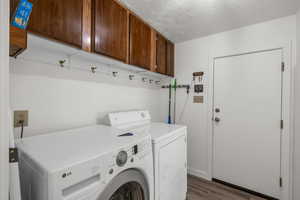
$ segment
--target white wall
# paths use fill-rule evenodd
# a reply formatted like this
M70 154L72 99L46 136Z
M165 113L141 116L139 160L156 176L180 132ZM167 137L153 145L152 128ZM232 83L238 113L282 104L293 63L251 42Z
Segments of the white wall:
M192 72L205 71L205 100L204 104L192 104L192 95L189 99L182 122L188 125L188 162L189 172L198 176L207 177L209 172L208 155L208 122L208 96L207 91L210 86L209 84L208 75L211 55L215 55L221 52L242 52L246 52L254 50L260 50L276 46L280 46L284 43L291 42L296 40L295 29L295 16L291 16L234 30L214 35L185 42L176 45L176 76L180 84L182 83L186 84L191 82L192 76ZM186 100L186 95L180 90L181 95L177 97L178 112L180 112Z
M11 59L10 67L11 71L10 91L12 110L29 110L29 127L25 128L24 136L29 136L65 129L99 123L103 123L103 119L106 114L110 112L138 109L149 109L155 122L160 120L160 103L159 98L160 94L160 90L156 88L141 87L132 85L130 86L120 83L112 83L98 82L94 80L97 75L89 72L71 71L57 68L41 63L25 61L21 59ZM15 136L20 136L20 129L15 129ZM106 78L100 76L99 80Z
M294 200L296 200L300 199L300 189L299 191L300 185L300 9L297 14L297 66L295 70L295 142L294 144L295 148L295 152L294 157L295 155L294 164L295 173L294 176Z

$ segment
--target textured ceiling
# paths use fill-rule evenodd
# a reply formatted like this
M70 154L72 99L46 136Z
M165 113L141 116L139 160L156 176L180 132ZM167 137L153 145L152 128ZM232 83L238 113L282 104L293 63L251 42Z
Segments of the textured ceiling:
M295 14L297 10L299 0L118 0L121 2L149 23L160 32L174 42L180 42L224 31L273 19L290 15Z

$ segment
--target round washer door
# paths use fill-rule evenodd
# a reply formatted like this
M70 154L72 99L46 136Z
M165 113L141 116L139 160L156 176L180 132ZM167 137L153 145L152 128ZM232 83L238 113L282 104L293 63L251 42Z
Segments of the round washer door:
M106 187L105 189L100 195L97 199L98 200L121 200L125 199L134 200L149 200L149 191L147 182L143 174L137 170L131 169L133 170L127 170L121 173L114 178L112 180Z

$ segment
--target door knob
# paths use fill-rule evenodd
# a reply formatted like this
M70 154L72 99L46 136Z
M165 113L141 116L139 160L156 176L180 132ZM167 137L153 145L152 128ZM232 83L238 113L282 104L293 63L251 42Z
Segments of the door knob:
M216 122L220 122L222 120L220 118L216 117L215 117L214 121Z

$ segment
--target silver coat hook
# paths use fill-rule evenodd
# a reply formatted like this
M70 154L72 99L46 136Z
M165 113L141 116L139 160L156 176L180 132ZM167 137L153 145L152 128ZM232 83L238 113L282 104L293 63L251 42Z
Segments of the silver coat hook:
M152 78L151 80L150 78L149 83L152 84L153 82Z
M62 68L66 66L64 65L66 62L66 60L59 60L59 64L61 68L62 66Z
M112 72L113 77L116 77L118 73L119 72Z
M91 66L91 69L92 73L96 73L96 71L97 67L95 66Z
M134 76L135 75L129 75L129 80L133 80Z
M142 80L144 82L146 82L147 78L143 77Z

